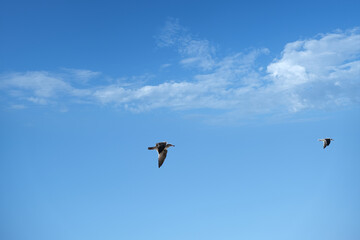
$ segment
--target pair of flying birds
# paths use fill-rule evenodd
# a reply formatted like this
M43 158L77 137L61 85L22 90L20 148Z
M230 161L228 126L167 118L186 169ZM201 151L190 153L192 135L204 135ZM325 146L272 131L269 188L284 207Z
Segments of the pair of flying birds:
M160 168L164 162L165 159L167 155L167 149L170 147L175 147L175 145L169 144L166 142L159 142L153 147L148 147L148 150L157 150L158 154L158 167ZM319 141L323 141L323 146L324 150L327 146L329 146L331 142L332 141L334 140L330 138L327 138L323 139L319 139Z

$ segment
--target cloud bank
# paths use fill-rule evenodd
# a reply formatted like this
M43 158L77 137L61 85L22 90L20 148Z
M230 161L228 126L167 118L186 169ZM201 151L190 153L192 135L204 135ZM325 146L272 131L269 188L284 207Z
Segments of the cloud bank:
M185 81L164 81L158 85L145 84L133 86L131 82L121 83L114 81L104 85L92 85L87 83L91 79L102 79L103 74L89 70L65 69L59 73L41 71L4 74L0 75L0 91L6 93L9 98L18 101L15 106L24 106L27 102L35 104L50 105L59 101L76 102L84 101L95 104L111 105L137 112L147 111L159 108L167 108L175 111L184 110L209 109L219 110L227 114L231 113L240 115L282 113L295 112L316 109L335 108L360 103L360 29L354 29L318 35L312 38L287 43L279 57L263 67L257 61L260 56L269 53L268 49L257 49L243 53L236 53L223 57L219 57L217 50L209 41L195 37L175 20L168 22L157 39L158 46L173 48L179 55L181 59L178 63L179 71L186 71L190 67L193 74Z

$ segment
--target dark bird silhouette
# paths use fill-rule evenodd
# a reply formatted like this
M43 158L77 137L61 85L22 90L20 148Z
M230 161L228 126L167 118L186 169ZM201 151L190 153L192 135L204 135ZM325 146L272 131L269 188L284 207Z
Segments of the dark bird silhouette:
M335 140L330 138L327 138L323 139L319 139L319 141L323 141L323 147L324 149L328 146L330 145L331 141L333 141Z
M155 144L157 145L153 147L148 147L148 150L157 150L158 154L158 167L160 168L164 162L165 159L167 155L167 149L170 147L175 147L175 145L169 144L166 142L160 142Z

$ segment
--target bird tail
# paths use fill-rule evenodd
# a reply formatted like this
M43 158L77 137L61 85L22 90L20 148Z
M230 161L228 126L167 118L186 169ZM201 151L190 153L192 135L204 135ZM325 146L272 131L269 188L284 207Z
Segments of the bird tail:
M156 149L156 147L148 147L148 150L152 150Z

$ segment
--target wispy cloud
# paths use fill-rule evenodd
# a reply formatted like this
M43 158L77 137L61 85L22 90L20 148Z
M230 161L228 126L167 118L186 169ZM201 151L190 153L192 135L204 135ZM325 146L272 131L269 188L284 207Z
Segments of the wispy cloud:
M171 64L169 63L164 63L166 64L162 64L160 67L160 69L165 69L171 67Z
M79 89L74 87L68 82L61 77L61 74L56 73L52 73L44 71L32 71L34 72L16 73L6 74L0 75L0 89L7 90L8 94L19 99L26 100L35 103L44 105L57 98L67 96L80 98L88 96L91 94L91 90L87 89Z
M215 64L215 58L216 49L208 40L195 38L186 28L180 25L178 19L172 19L167 21L159 36L156 37L157 41L159 47L174 47L177 51L182 57L180 62L183 66L190 67L199 67L204 70L209 70L213 68Z
M76 81L80 81L81 83L85 83L92 79L97 77L101 75L101 73L84 69L79 69L63 68L64 71L68 73L67 77L73 77Z
M26 107L24 105L20 104L11 104L10 107L12 109L25 109Z
M149 74L144 74L137 77L119 78L102 85L74 85L68 78L83 80L96 77L101 79L102 73L86 70L66 69L67 75L42 71L21 73L4 74L0 76L0 90L5 91L14 98L39 104L48 104L60 98L67 98L99 104L112 105L137 112L160 108L168 108L174 110L211 109L222 111L219 119L227 117L296 112L311 109L322 109L338 107L360 103L360 36L359 29L355 29L324 34L320 34L312 38L288 43L278 58L267 65L259 66L258 60L259 56L270 53L268 49L257 49L241 53L236 53L220 58L215 47L207 40L196 38L176 20L168 21L157 39L158 46L174 48L180 57L179 63L180 71L187 71L191 66L193 74L186 81L180 80L165 81L159 84L149 84L156 76ZM162 67L169 67L168 63ZM171 70L176 67L172 65Z

